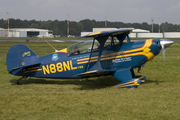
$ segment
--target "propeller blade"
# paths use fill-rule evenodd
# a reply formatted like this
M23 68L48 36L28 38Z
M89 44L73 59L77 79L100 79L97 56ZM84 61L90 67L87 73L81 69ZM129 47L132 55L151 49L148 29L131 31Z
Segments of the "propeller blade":
M164 62L165 62L165 49L163 45L162 46L162 50Z
M175 42L167 39L160 39L160 43L162 48L163 58L165 62L165 48L166 48L173 44Z

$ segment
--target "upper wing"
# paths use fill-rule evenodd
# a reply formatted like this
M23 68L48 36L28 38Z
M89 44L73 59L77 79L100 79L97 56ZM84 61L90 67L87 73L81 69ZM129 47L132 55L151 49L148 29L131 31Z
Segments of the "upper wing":
M131 30L133 29L120 29L122 30L118 30L104 31L91 33L81 37L81 38L92 37L96 38L104 36L113 36L118 37L116 36L123 35L124 33L125 36L133 31Z

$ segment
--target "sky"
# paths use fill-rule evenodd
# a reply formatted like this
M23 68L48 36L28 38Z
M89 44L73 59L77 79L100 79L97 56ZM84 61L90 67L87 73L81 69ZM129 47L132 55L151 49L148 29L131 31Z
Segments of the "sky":
M146 22L151 25L153 18L153 23L158 24L160 19L160 23L168 22L174 24L180 24L180 0L1 0L0 5L0 19L7 19L8 17L7 11L9 14L9 18L19 19L24 20L35 20L39 21L56 20L56 19L60 21L67 20L68 15L70 21L77 21L77 22L81 20L88 19L92 20L93 19L97 21L105 21L106 18L108 21L115 22L115 21L127 23L141 23Z

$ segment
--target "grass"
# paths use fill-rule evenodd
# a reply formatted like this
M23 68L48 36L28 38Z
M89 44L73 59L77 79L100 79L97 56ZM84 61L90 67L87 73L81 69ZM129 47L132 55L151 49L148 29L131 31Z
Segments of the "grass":
M89 82L85 79L56 79L28 78L22 81L20 85L16 85L16 80L20 78L7 73L6 66L6 55L10 47L15 44L20 44L13 42L0 42L0 119L5 120L22 120L26 119L33 120L56 120L60 119L64 120L71 119L78 119L82 120L87 119L93 120L104 119L110 119L114 120L119 119L127 120L131 119L136 120L152 120L156 119L161 120L180 120L179 110L180 111L180 62L180 42L176 42L170 47L166 49L166 62L163 61L162 53L155 57L154 61L146 63L140 74L147 76L147 81L136 89L113 89L112 86L120 81L110 76L95 78L90 78ZM44 56L55 51L46 43L22 43L29 47L39 55ZM51 43L56 49L61 49L74 43Z

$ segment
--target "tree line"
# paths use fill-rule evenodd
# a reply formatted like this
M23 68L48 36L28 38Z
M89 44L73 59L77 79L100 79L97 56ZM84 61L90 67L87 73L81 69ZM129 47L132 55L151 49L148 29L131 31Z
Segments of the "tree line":
M45 29L52 30L54 35L68 36L67 35L67 20L62 21L54 20L43 21L29 20L23 20L10 18L9 20L9 24L10 28L32 28ZM87 19L85 19L78 22L74 21L69 21L69 32L71 35L80 36L80 33L83 32L91 32L92 30L92 28L104 28L105 26L105 21L99 21ZM148 24L147 22L139 23L129 23L117 22L113 22L107 21L107 27L110 28L114 27L115 28L136 28L148 30L151 32L152 32L152 24ZM180 24L173 24L166 22L164 23L162 23L160 27L160 31L171 32L179 32L180 30ZM1 19L0 22L0 28L6 28L7 30L8 25L8 21L6 20ZM153 24L153 32L159 32L159 25L157 24Z

